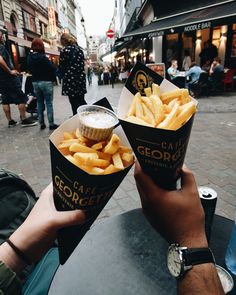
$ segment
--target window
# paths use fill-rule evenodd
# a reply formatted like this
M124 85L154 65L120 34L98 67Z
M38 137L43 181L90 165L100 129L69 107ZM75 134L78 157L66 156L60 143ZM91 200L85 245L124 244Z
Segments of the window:
M25 28L34 32L36 32L36 30L35 17L29 13L23 10L23 16Z
M232 37L232 44L231 53L231 57L234 57L235 59L236 55L236 23L234 24L233 24L232 28L233 32Z
M216 27L213 29L212 38L212 43L218 48L219 48L220 42L221 33L221 29L220 27Z

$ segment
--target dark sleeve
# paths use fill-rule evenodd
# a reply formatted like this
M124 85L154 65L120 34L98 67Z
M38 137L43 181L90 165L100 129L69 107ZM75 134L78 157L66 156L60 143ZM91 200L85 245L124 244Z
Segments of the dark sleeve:
M27 67L30 73L32 74L32 65L30 59L30 55L28 55L27 60Z
M65 72L65 65L66 61L65 54L64 50L61 50L59 60L59 65L58 70L61 76L63 77Z
M78 72L85 72L84 63L84 54L82 50L80 48L78 51L77 57L77 61L76 65L77 63L77 68Z
M0 294L14 295L18 295L21 294L21 283L14 272L10 269L2 262L0 260Z
M48 69L48 73L50 73L51 78L52 76L52 81L56 80L55 79L56 73L56 69L52 62L45 56L44 55L44 60L45 68Z

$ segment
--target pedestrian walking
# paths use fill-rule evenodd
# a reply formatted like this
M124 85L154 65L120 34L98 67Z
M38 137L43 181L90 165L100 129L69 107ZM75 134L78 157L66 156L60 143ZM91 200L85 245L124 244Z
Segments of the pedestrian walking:
M110 82L112 86L113 89L114 87L114 86L116 79L118 75L118 71L116 67L112 64L111 63L110 72Z
M49 125L49 129L52 130L57 129L58 125L54 123L53 98L53 81L55 81L55 73L56 69L51 61L46 57L45 53L45 49L43 41L39 38L35 38L32 42L31 51L28 57L28 68L32 76L32 81L35 95L37 99L37 104L38 118L41 130L46 128L44 117L45 103L46 105L47 113L47 117Z
M60 59L59 70L62 77L62 95L67 95L69 99L71 106L73 114L74 116L77 112L77 108L81 105L87 104L84 97L86 92L86 78L84 66L84 55L81 47L77 44L75 40L70 34L64 33L61 37L61 43L64 47L60 53Z
M27 98L25 94L21 89L21 83L18 71L14 69L12 61L8 52L5 47L3 38L3 34L0 30L0 90L3 110L8 121L8 127L13 127L17 125L17 121L12 119L10 105L15 103L18 107L20 115L21 125L23 127L25 127L37 125L37 122L29 118L26 118L26 107L25 105Z

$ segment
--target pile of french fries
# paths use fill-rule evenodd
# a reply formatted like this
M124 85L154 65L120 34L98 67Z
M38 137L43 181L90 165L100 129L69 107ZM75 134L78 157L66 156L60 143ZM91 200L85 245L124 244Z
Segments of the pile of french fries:
M73 133L65 132L63 134L63 140L57 147L60 152L72 163L81 169L90 174L98 175L102 175L111 174L122 170L130 165L134 162L134 158L131 148L121 145L121 141L118 135L113 134L109 140L104 141L96 142L85 137L80 134L77 128Z
M137 124L152 127L171 130L177 130L187 122L196 111L196 102L193 101L189 95L188 89L179 89L167 92L161 93L160 90L160 86L154 83L153 83L151 87L144 89L146 96L142 96L139 92L135 95L130 107L127 113L125 120Z

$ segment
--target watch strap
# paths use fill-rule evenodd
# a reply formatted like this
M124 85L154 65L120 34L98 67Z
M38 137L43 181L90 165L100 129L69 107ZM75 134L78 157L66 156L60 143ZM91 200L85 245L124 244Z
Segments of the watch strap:
M212 252L210 248L189 248L183 251L183 256L185 263L186 266L190 265L194 265L206 263L214 263L215 265L215 260Z

